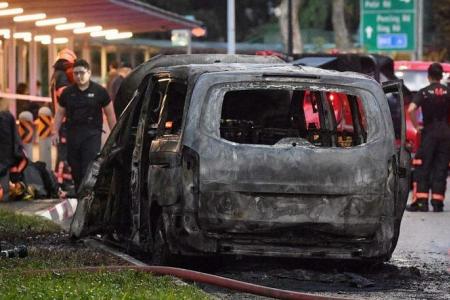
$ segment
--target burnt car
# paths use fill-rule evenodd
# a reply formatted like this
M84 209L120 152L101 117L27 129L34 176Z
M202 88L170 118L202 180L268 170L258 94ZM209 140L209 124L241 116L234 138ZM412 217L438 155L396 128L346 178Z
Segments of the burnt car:
M388 260L396 246L402 216L407 199L410 170L410 157L405 148L404 116L400 148L395 145L395 135L385 93L398 92L402 101L401 82L391 82L382 86L373 79L361 74L347 72L343 73L240 56L224 56L203 63L191 64L188 55L185 64L165 66L160 64L143 74L139 85L98 157L93 163L82 184L78 205L71 227L72 237L98 234L129 249L134 248L148 252L155 264L169 264L183 256L239 255L344 259L377 262ZM330 94L337 95L345 117L337 118ZM223 59L237 63L222 63Z

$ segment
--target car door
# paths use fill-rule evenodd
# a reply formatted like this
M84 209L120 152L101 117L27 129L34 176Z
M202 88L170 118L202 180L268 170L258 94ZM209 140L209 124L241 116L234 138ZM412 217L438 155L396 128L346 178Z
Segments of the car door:
M176 202L181 192L181 158L180 147L182 127L185 111L185 102L187 86L183 81L174 80L169 82L162 106L161 112L159 117L157 135L151 144L149 157L150 163L148 177L148 184L149 196L152 200L155 199L160 206L165 206L170 205Z
M401 80L397 80L393 81L387 81L382 84L385 93L387 97L396 100L400 111L400 119L393 117L393 122L400 122L400 134L399 139L397 142L397 151L393 166L395 177L394 185L395 195L395 209L396 229L399 230L401 219L407 202L409 190L411 173L411 156L406 147L406 115L403 96L403 84Z
M132 229L130 239L134 244L145 247L149 246L150 239L148 221L149 203L147 193L147 172L149 165L149 159L148 155L151 144L156 135L159 118L163 105L163 101L170 79L166 74L161 77L158 73L150 79L144 95L144 102L142 106L137 127L136 138L131 159L131 176L130 182L131 204L131 221Z

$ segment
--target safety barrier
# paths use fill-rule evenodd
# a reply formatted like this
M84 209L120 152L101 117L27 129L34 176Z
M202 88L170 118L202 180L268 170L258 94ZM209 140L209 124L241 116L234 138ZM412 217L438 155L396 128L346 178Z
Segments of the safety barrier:
M53 123L53 119L51 110L47 107L41 107L38 112L38 118L35 123L37 127L37 130L39 142L39 160L45 162L50 168L52 164L51 153L51 135Z
M33 155L32 146L34 131L33 116L31 112L27 111L24 111L19 114L18 119L18 132L23 144L27 157L31 160L33 160Z
M50 169L52 165L52 150L51 135L53 123L53 118L51 110L47 107L40 107L38 114L38 118L34 121L32 113L28 111L24 111L19 114L17 123L18 127L18 132L24 147L24 150L29 160L33 161L37 160L45 162ZM33 142L37 137L39 153L37 157L33 157Z

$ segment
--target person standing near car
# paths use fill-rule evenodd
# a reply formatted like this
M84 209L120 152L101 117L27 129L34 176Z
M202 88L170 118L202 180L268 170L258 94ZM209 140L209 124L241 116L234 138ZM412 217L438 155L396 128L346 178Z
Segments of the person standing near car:
M76 190L77 191L86 172L89 164L100 150L103 118L102 111L105 113L109 127L112 129L116 122L113 106L109 96L107 90L100 85L90 80L91 72L88 62L82 59L75 61L73 68L74 84L66 88L62 93L59 100L59 104L55 118L55 125L53 129L53 140L55 144L59 138L58 131L65 116L66 119L67 131L68 162L71 168Z
M417 130L422 130L422 141L417 153L419 160L419 164L415 170L415 174L417 183L416 198L414 202L406 208L409 211L428 211L429 190L431 189L431 202L434 212L442 212L444 204L447 175L447 170L450 158L450 127L447 121L450 103L450 96L448 88L440 83L443 76L443 69L440 63L432 63L428 69L428 79L430 84L418 92L408 108L412 123ZM415 112L420 106L423 114L423 129L418 126Z

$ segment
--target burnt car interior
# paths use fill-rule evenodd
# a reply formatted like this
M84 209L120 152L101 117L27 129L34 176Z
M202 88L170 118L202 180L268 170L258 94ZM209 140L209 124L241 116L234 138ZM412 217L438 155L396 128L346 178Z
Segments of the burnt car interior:
M132 238L132 217L130 213L131 199L130 191L132 174L131 170L132 160L139 161L140 177L139 195L146 198L148 191L146 177L150 163L150 148L153 140L169 136L177 138L180 134L187 86L185 82L176 80L172 78L162 78L149 83L152 79L145 81L145 85L139 87L139 92L136 98L125 111L120 120L125 123L121 127L114 147L118 147L120 153L113 159L114 163L107 164L108 172L102 171L102 180L98 181L98 187L106 187L101 183L111 180L111 189L99 190L98 198L103 194L108 198L107 210L111 213L105 213L105 220L106 227L114 230L122 236ZM141 144L139 153L133 153L139 139ZM143 135L139 131L140 124L143 124Z
M156 138L165 137L172 137L178 139L180 135L183 118L187 86L185 82L172 79L163 79L159 80L149 101L148 100L149 110L146 116L144 136L143 137L143 147L140 158L142 170L147 170L150 163L149 155L152 141ZM143 172L141 180L146 184L145 178L147 174ZM142 192L146 194L148 189L144 184Z
M339 92L330 92L307 90L265 90L240 90L230 91L225 94L222 107L220 133L222 138L239 144L251 144L274 145L290 138L301 138L302 144L320 147L348 147L360 145L367 141L367 124L361 99L356 96Z

